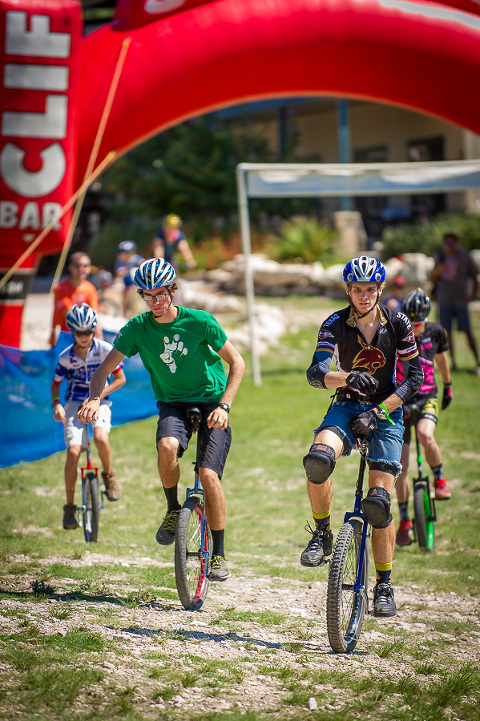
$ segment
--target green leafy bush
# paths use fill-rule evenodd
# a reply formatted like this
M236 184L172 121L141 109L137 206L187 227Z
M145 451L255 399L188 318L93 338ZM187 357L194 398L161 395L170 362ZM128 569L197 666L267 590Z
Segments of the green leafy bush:
M325 262L331 260L334 251L335 241L338 234L330 229L325 223L320 223L314 218L296 217L291 220L282 221L278 234L270 236L270 248L267 255L278 261L292 261L310 263L317 261Z
M433 221L423 221L414 225L405 225L394 227L389 227L385 229L382 236L383 248L382 255L384 260L407 253L420 252L432 257L441 248L443 235L448 232L453 232L459 237L460 245L467 250L480 249L480 214L445 214L437 216Z

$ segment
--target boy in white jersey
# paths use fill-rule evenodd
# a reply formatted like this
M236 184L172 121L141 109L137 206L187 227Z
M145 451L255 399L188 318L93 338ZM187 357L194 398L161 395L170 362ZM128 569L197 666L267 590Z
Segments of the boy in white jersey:
M76 416L78 410L88 399L90 378L113 348L108 342L94 338L94 329L97 323L97 315L91 307L84 303L80 305L74 305L67 315L66 322L76 341L59 355L51 390L54 420L64 423L64 435L67 452L65 466L66 503L63 510L63 528L68 530L78 528L77 509L74 501L78 462L81 455L84 424L79 421ZM112 371L113 379L102 391L99 418L92 422L94 442L98 452L103 469L102 473L108 501L120 500L121 492L111 465L111 449L108 437L111 427L111 402L108 395L126 383L125 375L122 369L122 362ZM60 384L65 378L68 382L65 407L61 403L59 397Z

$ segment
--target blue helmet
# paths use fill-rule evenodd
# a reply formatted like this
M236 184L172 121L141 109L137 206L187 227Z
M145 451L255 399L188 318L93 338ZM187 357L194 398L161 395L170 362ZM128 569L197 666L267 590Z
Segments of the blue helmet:
M118 245L117 250L118 253L125 252L127 253L132 252L136 250L136 244L134 241L130 240L124 240Z
M426 321L431 309L431 304L430 299L423 289L419 288L408 293L403 300L401 310L409 319L412 323L422 323Z
M171 264L160 257L144 261L136 270L134 278L134 282L137 288L141 290L148 290L164 286L169 286L175 281L176 277L175 270Z
M349 261L346 265L343 271L343 278L346 283L355 282L384 282L386 277L384 265L375 258L367 256L360 256Z
M94 309L90 307L87 303L83 303L80 305L74 305L68 312L66 318L66 323L68 327L72 332L79 331L93 331L97 323L97 315Z

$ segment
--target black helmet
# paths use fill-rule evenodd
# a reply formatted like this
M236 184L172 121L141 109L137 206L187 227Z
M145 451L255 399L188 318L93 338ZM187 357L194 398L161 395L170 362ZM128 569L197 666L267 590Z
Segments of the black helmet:
M418 323L424 322L427 320L431 307L430 299L423 289L418 288L409 292L402 301L402 312L408 317L411 322Z

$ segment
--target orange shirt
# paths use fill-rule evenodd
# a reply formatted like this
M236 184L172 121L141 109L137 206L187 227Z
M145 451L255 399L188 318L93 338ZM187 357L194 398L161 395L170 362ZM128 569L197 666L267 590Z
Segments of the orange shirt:
M97 291L93 284L86 280L82 281L78 287L73 286L70 279L68 278L58 284L54 290L54 303L53 328L60 324L61 330L69 332L66 322L66 315L73 305L77 304L80 305L84 302L98 312L98 298Z

